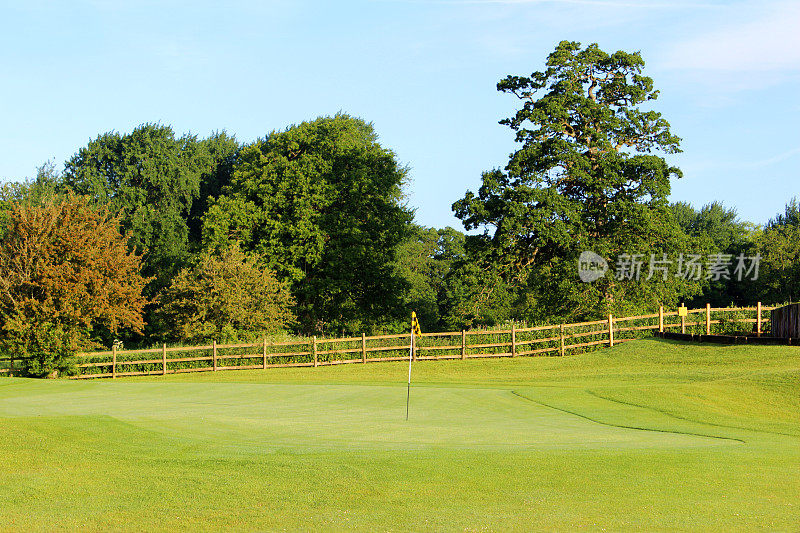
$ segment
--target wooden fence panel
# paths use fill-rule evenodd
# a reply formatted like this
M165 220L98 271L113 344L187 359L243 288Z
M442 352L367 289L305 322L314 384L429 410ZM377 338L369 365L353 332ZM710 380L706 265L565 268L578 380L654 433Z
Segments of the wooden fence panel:
M787 338L800 338L800 304L791 304L783 307L772 309L770 314L771 330L772 337Z
M800 339L800 304L778 308L763 306L759 303L755 308L713 308L707 306L689 311L692 321L682 317L680 322L668 322L679 314L659 307L659 313L574 323L517 328L515 324L508 330L484 330L445 332L428 332L416 337L415 352L419 351L418 359L433 360L549 355L565 355L571 351L605 345L611 346L631 340L642 331L667 331L672 328L700 328L706 332L725 322L754 324L753 331L761 334L762 324L770 323L772 330ZM71 377L77 379L126 376L164 375L177 373L228 370L261 369L283 367L311 367L355 363L408 360L410 333L385 335L300 340L268 343L266 338L257 343L216 344L200 346L121 350L78 354L79 375ZM9 360L0 358L0 375L12 373L2 363ZM763 318L760 313L770 311L770 318ZM752 314L752 318L741 314Z

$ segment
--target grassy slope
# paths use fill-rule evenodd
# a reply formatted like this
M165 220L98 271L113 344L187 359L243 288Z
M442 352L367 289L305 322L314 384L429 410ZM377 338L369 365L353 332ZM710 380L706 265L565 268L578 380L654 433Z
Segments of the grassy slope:
M300 369L206 373L92 382L0 380L0 495L0 529L221 529L284 529L335 528L399 530L454 529L464 530L595 529L800 529L800 379L800 349L781 347L711 347L647 340L573 357L423 362L415 364L411 421L404 421L406 365L392 363Z

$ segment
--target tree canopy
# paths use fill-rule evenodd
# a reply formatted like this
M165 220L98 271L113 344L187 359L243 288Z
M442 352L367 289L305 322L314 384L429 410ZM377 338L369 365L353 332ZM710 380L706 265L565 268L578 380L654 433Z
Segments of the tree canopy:
M196 136L187 134L177 138L169 125L143 124L128 134L108 132L91 141L66 162L62 185L67 189L90 198L97 204L107 206L112 213L119 213L121 230L129 235L129 248L143 254L144 273L154 278L147 293L153 297L180 269L190 257L190 223L199 231L199 221L191 223L192 213L199 219L201 207L193 210L202 190L211 194L219 190L218 182L227 183L227 178L223 175L237 148L235 141L224 134L216 134L207 141L199 141Z
M512 130L517 146L504 167L485 171L478 191L468 191L452 207L467 232L419 226L403 194L410 171L379 140L372 123L341 113L291 125L245 145L223 131L202 139L161 124L142 124L128 133L107 132L91 140L65 163L63 173L47 162L32 180L0 184L0 342L7 353L34 355L28 371L38 375L68 368L69 355L81 346L110 343L119 334L129 346L174 340L185 342L245 339L278 332L327 335L406 331L412 309L428 330L450 330L524 322L576 321L600 316L650 313L660 305L740 305L797 300L800 211L796 198L763 227L741 220L736 210L714 201L697 209L686 202L669 203L671 181L682 176L673 162L681 142L655 107L658 94L638 52L605 52L596 45L562 41L547 58L543 69L526 76L507 76L497 84L498 91L517 97L517 110L499 122ZM607 270L592 281L581 277L578 261L586 256ZM711 260L740 265L727 273ZM695 271L682 267L685 256L695 259ZM741 280L745 258L751 278Z
M669 207L681 227L691 240L691 250L698 253L711 254L722 254L733 259L742 254L749 256L753 254L753 240L756 228L754 224L742 221L735 208L729 208L718 202L709 203L697 210L685 202L676 202ZM708 303L715 307L722 307L733 304L747 305L754 296L754 284L740 282L735 276L729 279L701 280L702 292L689 301L688 305L704 305Z
M466 260L464 245L465 235L449 226L443 229L429 228L414 224L408 237L398 248L395 268L397 275L403 279L407 288L403 305L405 309L415 311L423 327L430 329L447 329L451 323L457 323L459 328L467 322L458 320L450 320L454 286L460 284L461 280L451 274Z
M127 251L126 240L118 231L118 221L102 209L98 210L89 205L87 199L68 194L44 199L37 206L16 202L12 205L5 233L0 238L0 323L4 348L11 355L25 359L26 370L33 375L45 375L57 370L69 370L71 356L77 349L93 347L93 340L106 331L113 335L126 328L141 332L143 326L142 311L146 301L142 294L146 281L140 274L140 258Z
M270 134L263 139L242 148L230 182L204 216L203 245L212 248L227 247L232 241L240 241L244 250L253 251L263 256L280 279L291 282L298 318L304 332L358 331L378 326L388 327L399 318L402 283L392 270L397 247L404 240L413 215L402 203L402 186L407 173L391 151L379 146L372 124L341 114L303 123Z
M548 307L551 312L581 316L642 305L675 302L679 296L697 290L673 279L648 286L638 283L635 292L623 281L607 277L587 287L577 282L577 259L582 250L591 250L610 261L622 253L643 254L668 252L686 245L685 235L666 207L672 179L682 174L661 155L679 152L679 138L671 133L669 123L657 112L642 106L658 97L651 78L643 75L644 62L640 54L620 51L610 54L593 44L581 49L580 43L563 41L547 59L546 69L527 76L509 76L497 83L499 91L515 95L523 104L514 115L500 122L512 129L521 148L514 152L505 168L484 172L479 193L469 192L452 207L468 230L484 228L483 235L469 237L486 262L501 265L505 279L528 284L537 294L538 305Z
M756 286L755 297L769 302L782 303L797 302L800 298L800 208L796 198L792 198L785 207L784 211L769 221L763 230L755 236L751 254L757 254L761 257L759 278Z

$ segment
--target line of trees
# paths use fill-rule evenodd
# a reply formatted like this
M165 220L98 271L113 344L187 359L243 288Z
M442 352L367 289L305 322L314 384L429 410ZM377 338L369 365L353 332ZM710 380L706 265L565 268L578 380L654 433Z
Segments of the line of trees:
M658 306L711 301L716 306L793 300L800 283L800 209L794 200L763 228L741 220L735 210L715 202L697 209L686 203L669 203L670 182L682 173L666 159L681 148L667 121L649 105L658 95L638 53L614 52L564 41L548 57L545 70L501 80L497 90L519 98L519 111L501 122L512 130L519 145L504 168L485 171L479 191L466 193L452 208L470 234L451 228L429 228L418 225L403 193L409 172L392 151L381 145L371 123L343 114L302 122L245 145L223 131L202 139L189 134L178 136L169 125L143 124L129 133L109 132L94 138L59 168L43 165L34 181L5 183L0 191L0 343L5 354L29 358L26 369L33 376L69 371L71 352L110 344L117 338L135 344L247 339L279 333L330 335L405 331L412 308L427 329L462 329L518 321L585 320L605 315L647 312ZM623 254L664 258L688 254L760 258L758 280L739 281L735 276L630 276L609 274L590 284L578 278L578 256L587 249L612 263Z

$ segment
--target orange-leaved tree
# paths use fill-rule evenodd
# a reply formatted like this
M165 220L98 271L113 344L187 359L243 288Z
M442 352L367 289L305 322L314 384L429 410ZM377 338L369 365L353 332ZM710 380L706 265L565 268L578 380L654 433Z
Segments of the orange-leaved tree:
M34 205L16 202L11 205L6 228L0 239L0 342L5 353L22 360L24 370L31 376L46 376L70 370L76 350L92 347L92 335L101 327L115 335L122 328L140 332L143 326L142 310L147 300L141 294L146 281L140 274L140 258L127 250L126 238L118 231L118 221L105 210L92 207L86 198L70 194L47 197Z

